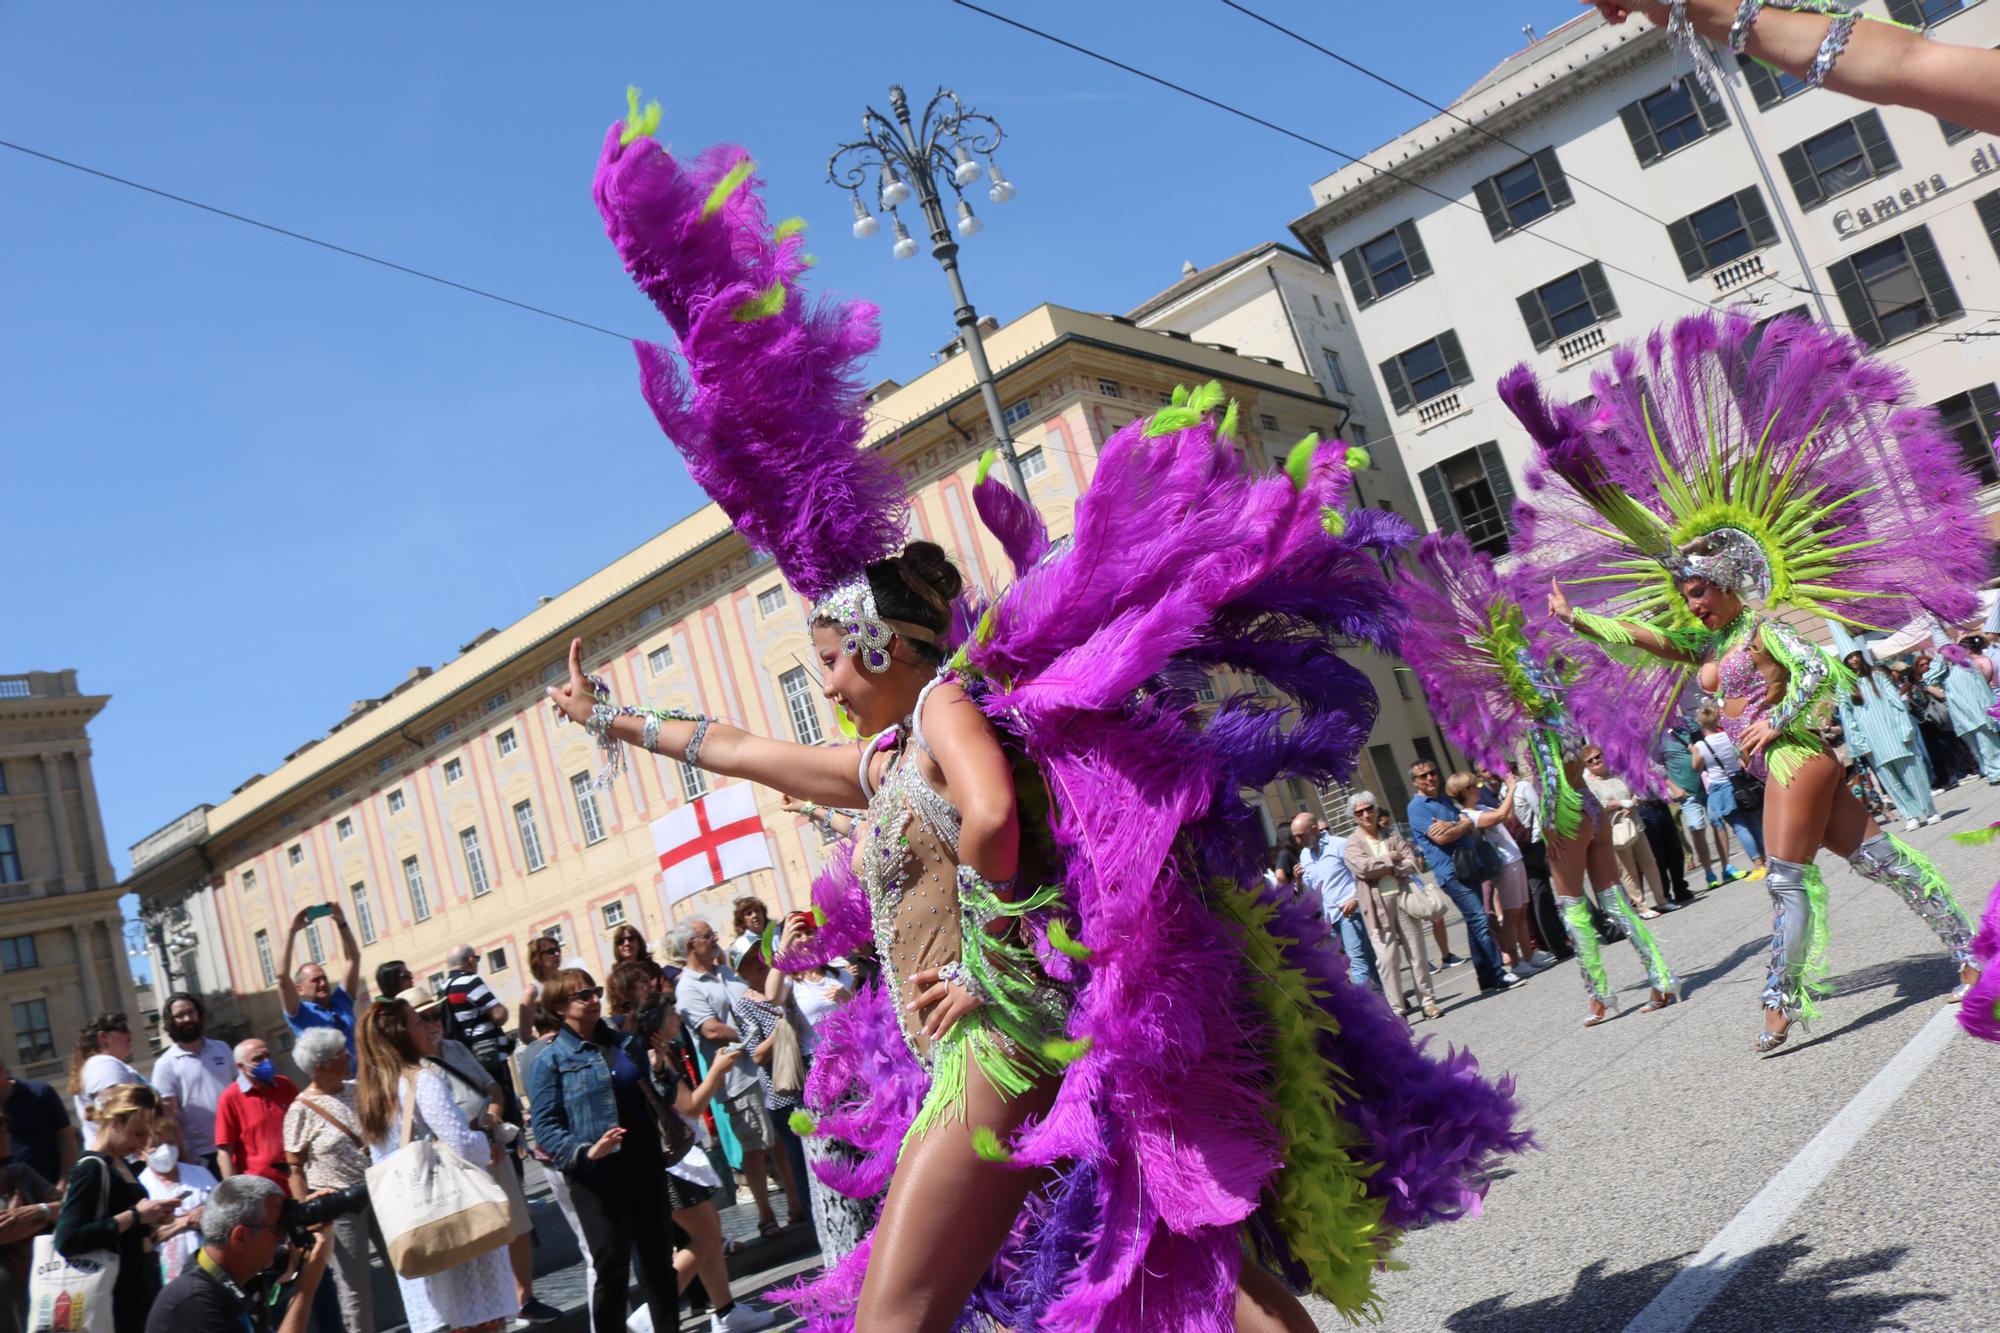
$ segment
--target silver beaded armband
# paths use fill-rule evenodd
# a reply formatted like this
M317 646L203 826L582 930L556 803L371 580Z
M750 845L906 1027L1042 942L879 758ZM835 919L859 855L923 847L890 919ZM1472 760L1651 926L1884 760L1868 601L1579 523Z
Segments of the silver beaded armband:
M1834 18L1825 37L1805 75L1805 82L1809 87L1818 88L1824 85L1846 45L1856 24L1860 21L1860 14L1846 13Z
M651 753L657 753L658 732L662 719L658 713L648 713L642 729L642 748Z
M1740 57L1744 54L1751 31L1766 0L1742 0L1728 33L1727 44L1733 54Z
M712 719L703 715L697 721L691 737L684 750L683 761L691 767L700 767L699 754Z

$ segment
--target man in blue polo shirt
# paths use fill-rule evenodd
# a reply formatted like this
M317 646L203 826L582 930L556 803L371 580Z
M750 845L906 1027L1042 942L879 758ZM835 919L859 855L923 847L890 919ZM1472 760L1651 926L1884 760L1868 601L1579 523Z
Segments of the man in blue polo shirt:
M1470 816L1443 796L1441 771L1433 761L1419 760L1409 771L1417 793L1410 801L1407 810L1410 838L1423 855L1439 886L1460 912L1466 924L1471 957L1482 993L1507 989L1519 979L1505 969L1492 936L1478 888L1461 883L1454 874L1450 846L1476 830Z
M309 962L293 971L293 958L297 938L309 926L308 909L302 909L295 917L285 943L277 980L286 1021L294 1037L313 1027L332 1027L343 1033L352 1059L355 1054L354 1020L355 1006L354 994L360 990L360 949L339 904L335 903L330 914L339 935L346 962L342 985L333 986L322 964Z

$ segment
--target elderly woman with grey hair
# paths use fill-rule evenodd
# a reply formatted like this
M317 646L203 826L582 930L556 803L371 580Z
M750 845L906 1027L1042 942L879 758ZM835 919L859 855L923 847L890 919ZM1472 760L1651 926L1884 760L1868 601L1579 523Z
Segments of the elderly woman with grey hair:
M301 1032L293 1048L293 1058L308 1081L284 1115L283 1138L292 1196L301 1200L318 1191L345 1189L364 1182L369 1162L351 1081L352 1063L342 1031L321 1026ZM331 1226L331 1263L342 1322L348 1333L368 1333L376 1327L370 1270L368 1210L361 1210L338 1218Z
M1440 1010L1435 999L1424 937L1424 924L1406 909L1405 894L1417 884L1422 865L1408 839L1396 832L1390 812L1371 791L1355 792L1348 803L1357 828L1346 840L1342 855L1366 904L1371 896L1375 905L1368 919L1379 924L1376 945L1379 977L1391 1007L1408 1021L1439 1018ZM1409 1009L1400 977L1406 956L1421 1008Z

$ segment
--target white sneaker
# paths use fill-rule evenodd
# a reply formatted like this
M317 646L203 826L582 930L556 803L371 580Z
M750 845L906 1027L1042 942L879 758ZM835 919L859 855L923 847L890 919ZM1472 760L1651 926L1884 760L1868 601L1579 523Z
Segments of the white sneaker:
M713 1333L753 1333L757 1330L769 1329L779 1322L779 1317L774 1312L754 1310L739 1301L727 1315L711 1315Z
M1519 982L1523 979L1521 975L1514 970L1503 968L1501 975L1502 982L1506 984L1515 984Z
M1914 818L1910 818L1905 821L1902 826L1902 831L1907 832L1916 831L1920 826L1920 822Z
M1545 970L1557 964L1559 960L1552 954L1545 950L1538 949L1526 961L1537 970Z
M1522 958L1511 965L1511 973L1519 979L1536 974L1540 969L1530 958Z
M1928 826L1940 823L1943 817L1941 813L1934 813L1922 821L1924 826Z

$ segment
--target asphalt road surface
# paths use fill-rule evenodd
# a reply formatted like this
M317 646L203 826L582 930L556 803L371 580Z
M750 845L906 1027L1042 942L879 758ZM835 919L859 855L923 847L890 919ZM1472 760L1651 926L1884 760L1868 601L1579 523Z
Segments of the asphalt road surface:
M1494 1181L1482 1216L1409 1235L1397 1256L1409 1268L1381 1275L1382 1327L1395 1333L1762 1333L2000 1329L2000 1049L1959 1032L1943 1001L1956 979L1929 930L1892 894L1823 857L1831 907L1833 994L1821 1022L1766 1060L1752 1055L1771 921L1762 884L1729 884L1653 924L1687 1000L1658 1014L1639 1014L1647 986L1635 952L1623 942L1604 951L1624 1011L1610 1023L1584 1030L1584 989L1574 963L1565 962L1506 994L1480 999L1468 967L1444 974L1444 1016L1418 1032L1470 1047L1490 1072L1510 1072L1542 1150L1519 1157ZM1948 836L2000 819L2000 792L1974 781L1939 797L1944 823L1904 837L1939 861L1975 920L2000 874L2000 845L1968 849ZM1327 1305L1311 1303L1320 1328L1349 1326Z

